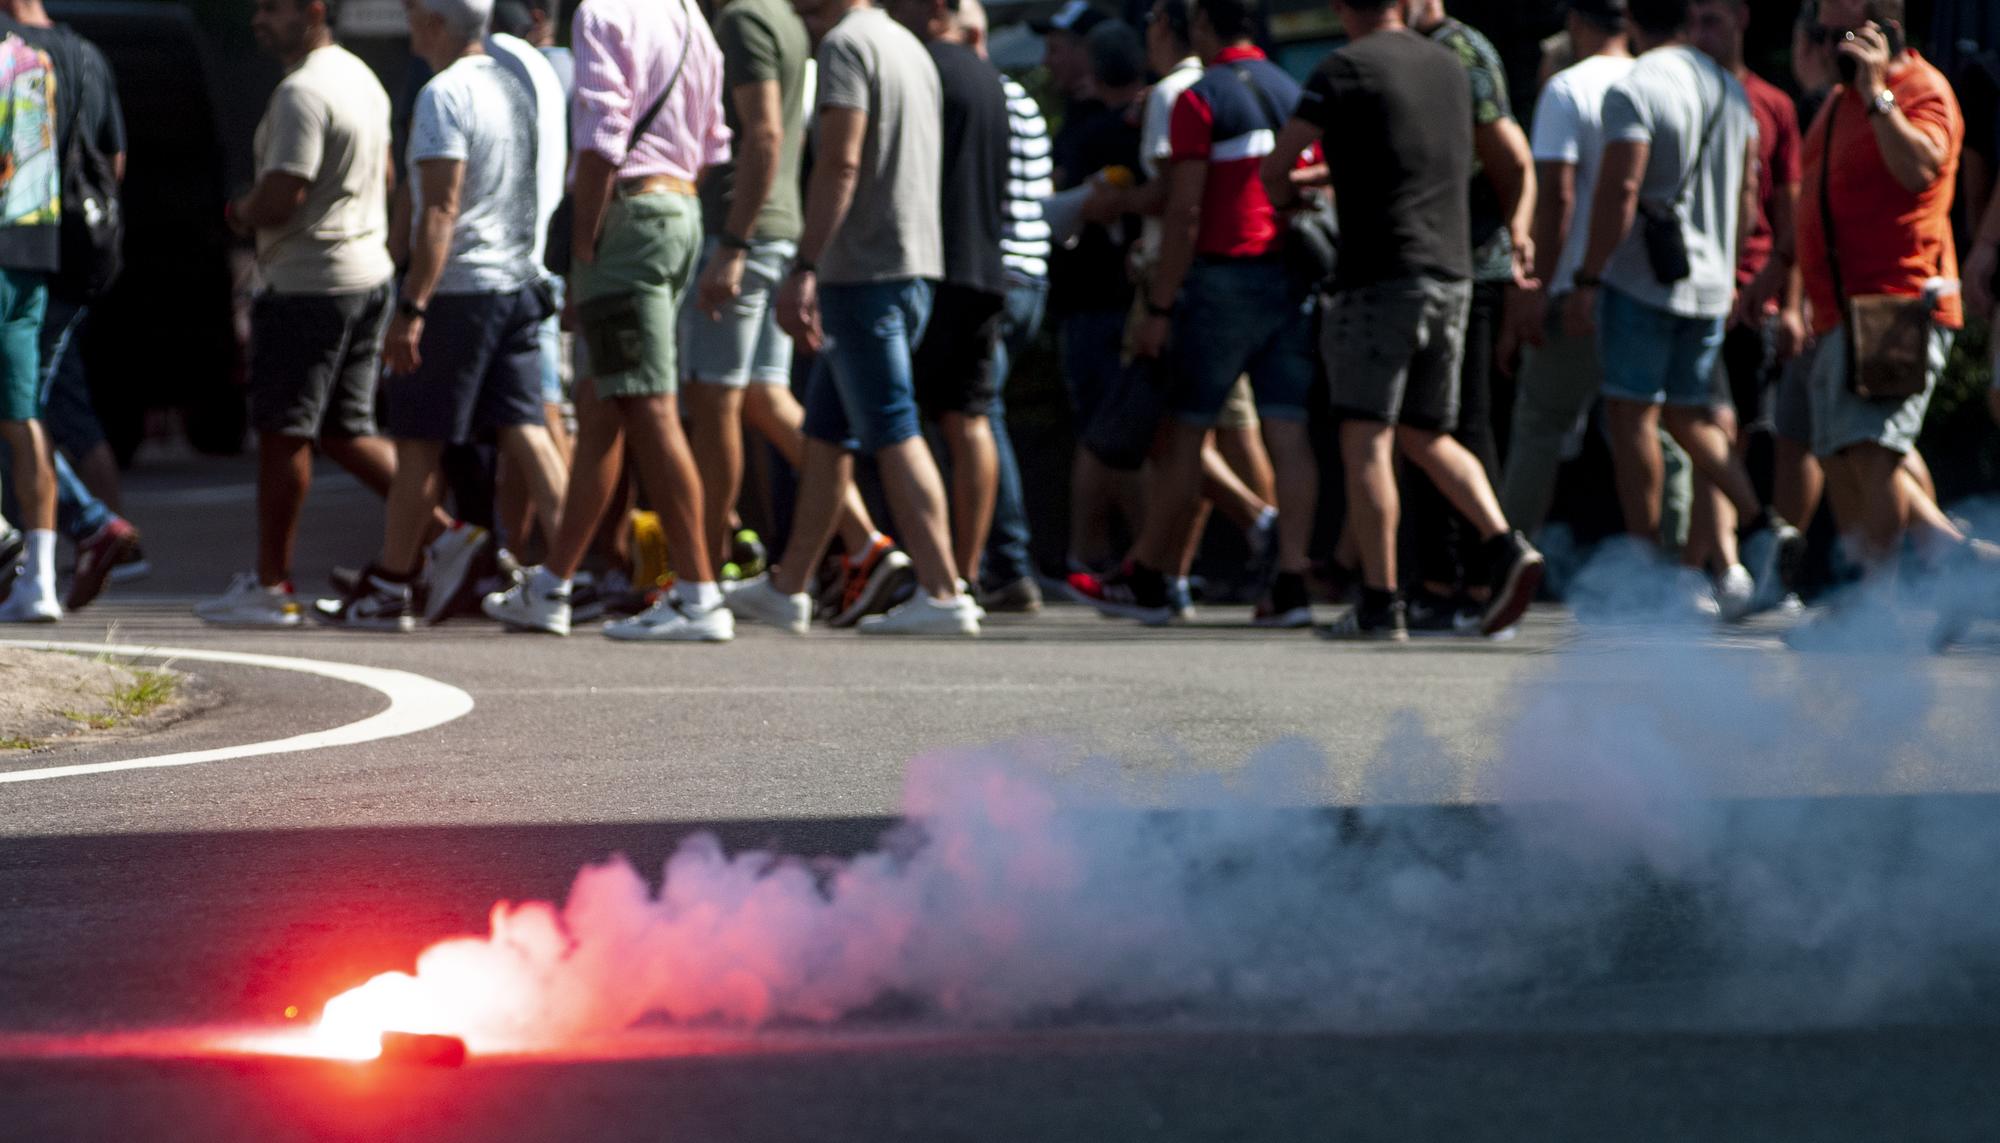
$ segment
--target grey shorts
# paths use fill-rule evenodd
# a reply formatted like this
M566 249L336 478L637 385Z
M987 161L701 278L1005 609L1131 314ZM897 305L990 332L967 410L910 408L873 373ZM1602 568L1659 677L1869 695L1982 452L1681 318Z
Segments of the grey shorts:
M375 404L383 339L390 311L391 286L385 284L371 291L330 295L293 295L266 291L253 306L249 379L250 420L257 432L311 439L325 433L339 438L375 435Z
M1448 282L1429 278L1412 278L1337 291L1321 332L1334 412L1348 418L1448 432L1457 426L1465 332L1474 288L1469 281Z
M1914 450L1935 388L1944 368L1955 336L1954 331L1932 327L1923 393L1904 399L1871 400L1855 396L1848 388L1848 337L1844 326L1821 337L1812 352L1806 370L1811 410L1811 449L1816 456L1826 458L1856 444L1874 443L1902 455Z
M739 294L715 319L700 310L698 290L690 287L682 306L681 325L685 375L689 380L731 388L743 388L749 384L790 385L793 349L791 341L778 326L772 302L796 252L796 244L789 241L754 241L747 255ZM701 265L704 270L719 248L717 239L706 240Z
M1815 347L1809 346L1801 355L1786 363L1776 386L1772 412L1773 434L1779 438L1810 449L1813 440L1812 402L1810 380L1810 367L1815 355Z

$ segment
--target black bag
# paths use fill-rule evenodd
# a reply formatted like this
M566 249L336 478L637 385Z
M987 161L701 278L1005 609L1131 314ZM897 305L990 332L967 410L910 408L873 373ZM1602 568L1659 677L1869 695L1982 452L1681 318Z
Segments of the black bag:
M574 199L567 190L551 215L545 242L544 266L555 275L568 276L573 266ZM690 21L679 61L667 85L648 109L634 122L627 148L634 147L649 129L677 84L686 64L692 41L692 25ZM692 17L685 0L681 3L683 14L691 21Z
M1324 292L1330 289L1338 264L1340 234L1337 218L1330 202L1323 196L1308 194L1295 208L1280 212L1285 216L1286 230L1281 239L1281 256L1294 287L1309 292ZM1286 119L1269 92L1255 82L1248 69L1238 66L1232 70L1238 79L1262 106L1274 134L1284 129Z
M1696 178L1700 176L1708 150L1727 104L1728 90L1725 83L1720 85L1715 110L1711 113L1693 164L1683 177L1672 202L1664 206L1640 200L1637 206L1637 222L1650 267L1661 286L1672 286L1687 279L1693 272L1678 209L1684 204Z
M81 305L98 298L110 288L122 270L123 213L118 178L112 163L88 137L80 122L71 119L63 161L59 229L59 268L51 283L51 291L58 299Z

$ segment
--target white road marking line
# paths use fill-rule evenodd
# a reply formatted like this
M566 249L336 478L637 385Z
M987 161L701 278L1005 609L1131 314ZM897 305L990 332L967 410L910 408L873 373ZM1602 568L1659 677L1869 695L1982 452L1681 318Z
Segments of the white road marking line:
M361 743L413 734L451 722L474 709L474 699L462 689L411 672L300 658L226 651L125 644L0 640L0 647L208 662L293 671L358 684L378 691L389 699L389 707L371 717L338 727L265 742L117 761L0 772L0 783L25 782L142 769L170 767L290 753Z
M657 696L731 694L775 695L790 694L875 694L925 693L929 694L1068 691L1083 689L1115 689L1123 683L1028 683L980 682L973 683L845 684L785 684L529 687L482 688L480 693L491 696Z

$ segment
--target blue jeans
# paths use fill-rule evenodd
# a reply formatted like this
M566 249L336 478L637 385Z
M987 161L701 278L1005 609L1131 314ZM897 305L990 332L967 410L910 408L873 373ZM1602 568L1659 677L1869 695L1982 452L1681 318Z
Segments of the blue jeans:
M998 481L994 513L985 554L984 578L990 585L1001 586L1034 574L1029 549L1031 537L1024 501L1019 466L1006 422L1005 387L1012 365L1039 334L1044 315L1049 284L1044 280L1012 282L1007 290L1000 345L995 357L996 394L990 413L990 423L998 460Z
M825 284L818 289L824 342L810 379L805 404L804 435L870 455L921 434L921 422L915 395L912 354L928 320L933 288L928 280L910 279L860 284Z
M1314 376L1313 298L1294 289L1283 263L1272 259L1198 259L1186 276L1175 306L1170 407L1177 420L1192 426L1213 427L1239 378L1248 373L1260 416L1268 420L1304 421Z
M1608 286L1601 290L1598 306L1598 344L1603 370L1602 395L1645 404L1709 409L1714 402L1714 379L1725 333L1726 318L1685 317L1653 307Z
M57 529L74 542L86 540L115 516L80 480L63 453L48 414L59 379L81 379L81 348L73 339L88 311L51 305L47 320L50 327L43 332L43 340L50 345L40 368L40 396L45 430L50 432L57 489ZM0 499L0 512L18 522L21 513L11 484ZM0 441L0 472L11 472L12 450ZM85 426L75 425L79 435ZM99 429L96 439L103 439Z

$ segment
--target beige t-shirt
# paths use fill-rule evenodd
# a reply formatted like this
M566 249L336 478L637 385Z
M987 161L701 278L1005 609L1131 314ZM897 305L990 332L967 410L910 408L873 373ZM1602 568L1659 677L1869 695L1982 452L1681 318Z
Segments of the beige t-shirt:
M337 45L315 50L280 83L254 136L257 177L276 172L294 175L311 182L303 206L286 225L257 232L258 261L266 286L283 294L331 294L370 290L387 282L394 273L388 250L387 170L391 113L390 99L370 69L357 57Z

